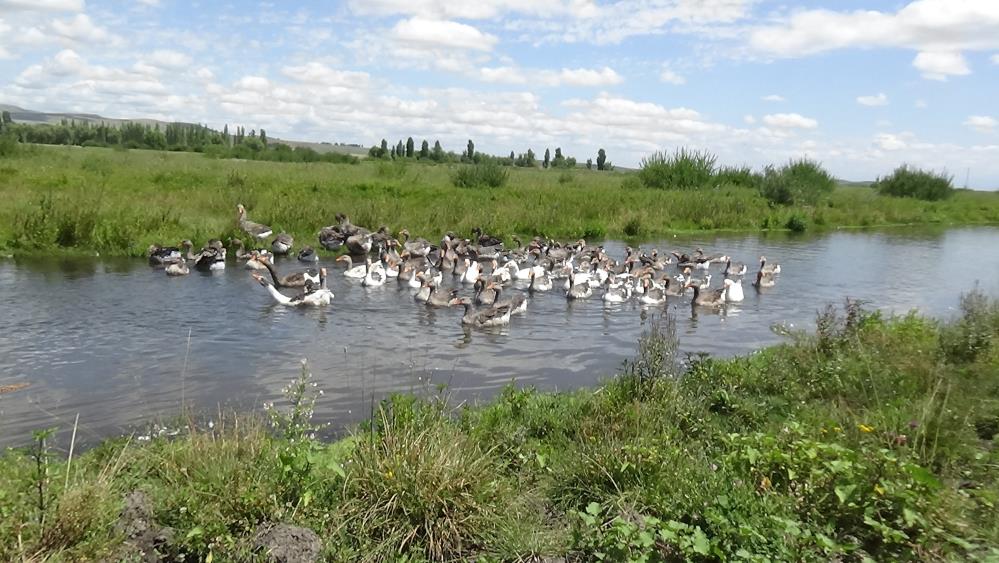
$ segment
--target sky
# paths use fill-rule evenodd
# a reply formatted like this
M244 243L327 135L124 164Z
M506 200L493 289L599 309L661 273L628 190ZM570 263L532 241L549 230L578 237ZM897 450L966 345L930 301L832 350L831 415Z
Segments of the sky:
M723 164L761 166L804 156L819 160L839 178L869 181L903 163L952 174L958 186L999 189L999 0L964 0L771 2L764 0L478 0L470 3L436 0L368 0L275 2L151 0L0 0L0 102L41 111L98 113L110 117L142 117L266 129L269 137L373 145L385 139L439 139L445 148L460 152L471 138L479 150L495 154L559 147L582 162L604 147L612 163L633 168L650 152L685 147L711 150Z

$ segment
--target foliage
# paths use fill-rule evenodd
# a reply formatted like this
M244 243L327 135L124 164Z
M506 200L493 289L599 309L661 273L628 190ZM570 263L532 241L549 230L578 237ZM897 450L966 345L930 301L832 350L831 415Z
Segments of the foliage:
M250 218L306 241L314 239L317 229L338 212L346 213L355 224L409 229L413 236L438 237L442 230L467 231L477 226L503 236L543 234L552 238L575 239L587 232L617 238L640 231L642 237L659 237L673 233L719 229L753 231L763 228L784 230L794 215L804 220L809 229L906 224L967 224L999 222L999 198L994 193L959 191L950 199L934 202L881 196L866 187L838 187L820 206L774 206L756 191L721 183L711 190L652 190L644 188L636 173L584 173L566 170L551 175L535 167L506 167L508 182L484 200L481 191L454 187L451 177L458 167L434 165L429 159L363 160L358 164L318 162L294 163L206 158L199 154L21 145L16 155L4 158L0 168L0 250L18 253L99 252L103 255L142 255L151 243L175 245L186 238L202 244L206 239L236 237L235 203L244 203ZM282 153L281 144L271 140L263 154ZM571 191L560 181L565 171L572 175Z
M671 154L659 151L643 158L641 162L641 168L638 174L644 185L649 188L662 189L688 190L708 188L714 176L717 157L709 152L683 148L679 148Z
M878 178L871 187L879 193L886 196L914 198L927 201L935 201L947 199L955 193L953 186L953 178L943 173L927 171L906 165L902 165L895 169L890 175Z
M491 161L486 161L479 164L464 166L458 168L452 175L452 182L456 187L465 188L498 188L503 186L506 182L508 178L508 172L495 162Z
M815 205L819 200L833 192L836 184L834 179L819 163L804 158L796 160L792 160L779 168L769 166L765 168L760 193L773 204L788 206L793 205Z

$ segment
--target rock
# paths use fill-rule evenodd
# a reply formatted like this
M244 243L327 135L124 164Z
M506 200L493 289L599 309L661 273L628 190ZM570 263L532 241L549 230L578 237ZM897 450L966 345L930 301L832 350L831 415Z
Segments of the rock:
M123 560L153 563L170 560L172 552L170 547L173 542L174 530L171 528L158 526L154 518L151 499L142 491L134 491L125 497L124 506L115 529L126 538L117 555L109 560L118 561Z
M277 563L313 563L318 560L321 548L321 541L317 534L310 529L285 524L265 525L259 528L252 540L254 550L264 555L266 561Z

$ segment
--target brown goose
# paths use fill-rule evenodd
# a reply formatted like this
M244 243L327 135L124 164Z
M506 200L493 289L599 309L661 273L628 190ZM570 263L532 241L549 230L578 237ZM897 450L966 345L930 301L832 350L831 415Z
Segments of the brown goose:
M435 284L429 285L432 289L427 301L427 304L434 307L446 307L450 306L452 300L456 298L458 293L458 289L449 289L440 287Z
M482 327L501 326L510 323L511 308L507 307L501 307L493 306L475 309L470 299L466 298L452 299L450 305L460 305L464 307L464 314L460 322L465 326Z
M722 307L725 303L725 287L701 293L700 287L689 283L687 287L692 288L694 293L691 301L691 305L707 307Z
M286 233L279 233L272 242L272 252L276 255L286 255L292 248L294 240L292 236Z
M246 217L246 210L242 204L237 204L237 221L239 228L246 232L253 237L259 239L265 239L274 233L271 228L262 224L250 221Z
M518 292L509 297L501 298L503 287L495 283L491 283L486 288L492 288L495 292L494 306L500 308L504 307L509 308L511 314L521 314L527 311L527 299L525 294Z
M264 265L269 272L273 281L273 285L278 288L285 287L305 287L307 283L313 283L318 284L321 280L318 272L314 270L294 272L282 277L278 275L271 261L268 257L257 257L257 261Z

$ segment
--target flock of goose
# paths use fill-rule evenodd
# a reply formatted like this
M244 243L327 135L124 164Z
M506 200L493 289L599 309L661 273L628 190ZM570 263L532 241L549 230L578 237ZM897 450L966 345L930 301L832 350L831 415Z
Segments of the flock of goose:
M606 303L623 303L634 299L647 306L664 305L668 299L683 300L688 296L693 307L719 308L744 299L743 279L750 272L746 264L733 262L728 255L707 255L699 248L689 254L676 252L661 256L657 250L642 252L628 247L623 261L614 260L599 246L587 245L583 239L569 245L536 237L526 245L515 236L516 248L507 249L500 239L475 228L470 239L459 238L453 231L445 234L438 245L421 238L412 238L404 228L395 239L385 226L375 232L351 223L344 214L336 214L337 223L319 231L319 244L329 251L347 250L335 262L344 264L343 278L370 288L393 283L413 289L415 301L432 307L463 307L462 324L477 327L508 325L512 316L526 312L530 296L538 292L560 291L570 300L600 296ZM293 254L294 239L283 232L274 236L272 228L249 220L242 204L237 206L237 226L258 244L272 237L270 249L247 248L240 239L227 241L237 263L243 264L278 304L293 306L328 306L335 296L327 284L327 269L315 267L320 258L313 247L307 246ZM191 266L204 272L225 269L230 248L215 238L194 254L192 241L184 240L179 247L151 246L148 250L149 265L163 268L168 276L188 275ZM758 289L774 287L781 271L780 264L770 264L762 255L751 285ZM276 256L292 256L314 267L282 275L275 267ZM712 271L720 269L720 284L714 285ZM295 295L287 295L280 290L295 290Z

